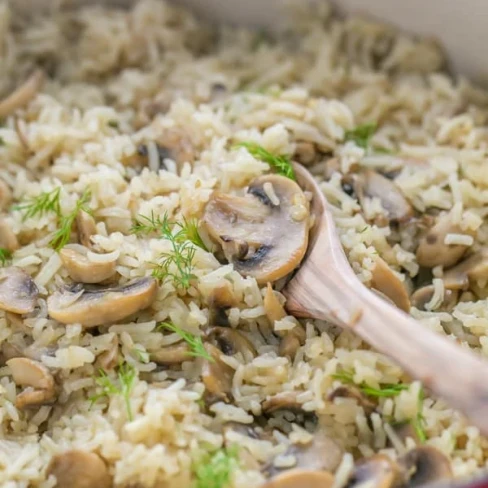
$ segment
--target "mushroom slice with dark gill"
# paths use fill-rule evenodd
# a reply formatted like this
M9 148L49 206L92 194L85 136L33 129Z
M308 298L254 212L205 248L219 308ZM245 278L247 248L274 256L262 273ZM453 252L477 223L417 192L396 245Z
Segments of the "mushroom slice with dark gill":
M423 287L416 290L411 296L411 305L420 310L427 310L426 306L432 299L435 293L435 289L433 285L428 285ZM458 301L459 295L459 291L455 290L445 289L444 294L444 298L437 310L441 311L445 311L449 312L453 310Z
M79 243L89 249L91 249L94 247L92 242L91 237L96 234L96 224L94 218L88 213L82 210L77 213L76 219L76 226L78 239Z
M442 277L445 287L454 290L464 290L468 288L470 281L486 280L488 277L488 248L484 248L468 257L453 267L445 271Z
M359 488L365 486L377 488L391 488L395 486L399 475L399 470L397 465L389 458L385 455L381 454L376 454L362 462L358 463L355 467L350 479L345 488Z
M107 467L101 458L97 454L90 452L78 450L71 450L54 456L51 461L47 469L47 476L53 475L56 479L56 488L111 488L112 482Z
M210 238L219 244L226 258L240 274L255 277L259 284L275 281L286 276L298 266L303 258L307 249L309 228L309 203L297 183L288 178L278 175L266 175L255 179L250 185L246 196L242 197L214 192L205 209L203 221Z
M408 487L413 488L423 486L435 482L452 478L453 477L450 460L439 450L432 446L421 446L413 449L403 456L399 461L400 466L403 468Z
M370 400L367 396L362 393L361 390L351 385L341 385L333 390L328 396L329 401L333 401L337 398L346 398L350 399L355 400L358 405L362 407L367 416L374 412L376 408L376 404Z
M119 321L133 314L150 306L155 300L157 293L157 283L154 278L147 277L137 279L116 287L108 287L92 285L86 285L78 283L60 288L47 299L48 313L52 318L64 324L79 323L86 327L91 327L108 324Z
M378 173L372 170L367 170L354 176L354 189L359 201L362 206L366 198L377 198L379 199L389 221L403 223L409 220L413 215L413 207L407 200L398 187L390 180Z
M79 250L67 247L63 248L59 253L61 259L71 279L76 282L91 284L99 283L113 276L116 271L116 260L104 261L91 261L88 256L89 249L78 246Z
M211 290L207 298L209 309L209 324L226 327L230 325L227 313L230 308L237 305L237 301L230 282L226 280Z
M276 476L264 484L261 488L331 488L334 483L334 476L330 473L326 471L314 471L297 469L284 472Z
M34 309L39 292L36 285L30 276L24 271L19 268L12 266L0 270L0 309L11 312L21 314L31 313Z
M206 389L206 400L210 403L216 400L220 400L229 401L231 393L234 370L221 360L221 351L211 344L205 344L205 348L214 361L206 360L202 364L201 377Z
M237 353L241 353L244 358L248 359L256 357L257 352L253 344L244 334L237 330L227 327L211 327L206 332L206 336L210 341L214 341L221 351L226 355L234 355Z
M22 357L16 357L7 361L7 365L10 369L15 385L27 387L16 396L16 407L20 409L28 407L50 403L54 400L55 394L55 385L53 377L47 368L40 362L30 359Z

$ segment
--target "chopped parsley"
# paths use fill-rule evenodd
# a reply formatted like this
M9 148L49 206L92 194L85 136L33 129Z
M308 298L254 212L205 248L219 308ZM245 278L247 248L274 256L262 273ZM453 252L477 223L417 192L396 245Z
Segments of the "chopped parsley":
M365 149L368 148L371 139L377 129L377 125L374 123L366 123L358 126L351 130L346 131L345 136L345 141L351 141L355 142L357 146Z
M235 145L236 148L244 147L255 158L263 161L267 163L276 170L276 172L293 180L297 180L295 174L290 158L285 155L275 155L271 153L258 144L251 142L242 142Z
M232 474L238 465L238 449L236 445L228 448L224 448L213 453L201 457L193 466L193 472L196 479L195 488L224 488L228 486L232 479Z
M157 327L158 330L168 330L179 335L189 346L188 356L200 357L209 361L212 362L215 361L205 348L201 336L196 336L178 327L171 323L167 322L160 322Z
M8 251L10 250L4 248L0 248L0 262L1 266L5 266L8 260L9 261L11 259L12 255L11 251Z
M133 421L133 416L130 403L130 398L137 376L137 370L131 365L127 363L120 363L117 369L117 375L115 379L109 377L107 373L102 369L99 370L98 375L95 379L96 383L101 389L100 393L93 395L90 399L92 405L102 398L108 398L113 395L119 395L123 397L129 420Z
M399 395L401 391L408 390L410 386L402 383L394 384L385 384L380 386L380 388L374 388L368 385L364 382L358 385L354 381L353 377L353 373L347 372L342 372L331 375L332 377L341 381L346 384L354 385L358 387L360 391L369 396L378 398L381 397L393 397Z
M58 218L61 216L60 199L60 195L61 187L58 187L49 192L43 192L37 196L28 199L24 202L14 206L14 210L20 210L23 214L22 220L24 221L30 218L41 217L48 213L55 213Z

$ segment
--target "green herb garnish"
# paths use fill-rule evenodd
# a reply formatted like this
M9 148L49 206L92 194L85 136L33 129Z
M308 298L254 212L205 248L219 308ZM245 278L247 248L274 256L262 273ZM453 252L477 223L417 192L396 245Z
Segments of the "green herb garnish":
M47 213L53 212L59 217L61 216L60 199L60 195L61 187L58 187L50 192L43 192L37 196L28 199L24 202L14 206L13 208L22 212L23 214L22 220L24 221L30 218L40 217Z
M254 158L259 159L267 163L277 171L277 173L287 177L293 180L296 180L295 172L289 157L284 155L274 155L262 147L255 143L251 142L242 142L235 145L234 147L244 147Z
M174 224L179 226L181 229L177 236L183 240L187 240L191 242L195 245L208 252L208 250L200 236L198 229L198 221L195 219L190 219L188 220L184 219L183 224L179 223Z
M106 372L102 369L99 370L98 375L95 380L98 386L101 387L101 392L89 398L92 406L95 403L100 399L106 397L108 398L112 395L121 395L124 399L128 417L131 422L133 420L133 416L130 403L130 397L137 375L137 370L131 365L127 363L122 363L118 365L117 377L114 379L110 378Z
M205 348L201 336L196 336L178 327L171 323L167 322L160 322L157 327L158 330L168 330L177 334L187 343L190 349L187 354L193 357L200 357L211 362L215 361Z
M340 372L332 375L332 377L341 381L347 384L351 384L356 386L365 394L372 397L393 397L399 395L401 391L409 389L409 385L401 384L403 383L393 384L386 384L382 385L379 389L371 387L364 382L358 385L354 381L353 377L353 373L347 372Z
M119 124L118 121L114 120L109 120L107 123L108 126L112 128L117 129L119 128Z
M6 262L10 260L12 256L12 252L7 249L3 248L0 248L0 262L1 266L5 266Z
M365 149L368 147L370 140L374 134L378 126L374 123L360 125L351 130L346 131L345 136L345 141L355 141L356 145Z
M425 396L423 387L421 386L419 390L418 398L417 413L415 417L411 421L413 427L420 442L425 443L427 439L427 435L425 429L425 419L423 415L423 411L424 397Z
M73 224L79 212L84 211L90 214L92 213L90 209L87 205L91 198L91 194L90 190L85 190L76 203L75 208L68 214L59 218L59 228L55 233L49 244L54 249L58 251L64 247L69 241Z
M225 488L230 483L233 472L238 465L238 449L236 445L231 447L222 449L210 455L202 456L193 466L193 472L196 479L195 488Z
M131 351L131 352L140 362L144 363L148 363L149 361L148 357L148 353L145 351L137 348L133 348Z
M5 141L1 136L0 138L0 146L4 146L5 145Z

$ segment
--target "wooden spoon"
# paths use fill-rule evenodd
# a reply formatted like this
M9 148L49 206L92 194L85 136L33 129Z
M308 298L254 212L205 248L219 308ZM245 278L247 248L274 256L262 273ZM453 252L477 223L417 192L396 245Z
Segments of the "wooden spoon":
M322 319L353 331L376 350L389 356L414 378L419 380L434 393L465 414L472 424L477 426L483 434L488 435L488 363L470 351L457 345L453 340L430 330L365 287L354 274L344 252L324 195L309 172L300 165L295 163L296 178L302 188L313 193L312 210L316 220L311 232L308 253L300 268L284 290L287 301L286 306L289 312L295 316Z

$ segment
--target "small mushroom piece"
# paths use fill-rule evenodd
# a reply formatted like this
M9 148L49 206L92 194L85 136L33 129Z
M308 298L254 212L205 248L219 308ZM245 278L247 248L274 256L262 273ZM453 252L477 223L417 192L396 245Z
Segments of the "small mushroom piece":
M91 237L97 233L95 220L90 214L82 210L76 215L76 226L78 238L79 243L89 249L93 249L93 244L91 241Z
M47 476L53 475L56 479L56 488L111 488L112 482L107 467L101 458L97 454L90 452L78 450L72 450L57 455L53 457L47 469Z
M59 254L61 259L68 272L71 279L76 282L91 284L99 283L113 276L116 271L116 260L106 261L99 261L95 262L90 260L87 255L89 251L87 248L85 254L72 248L64 247Z
M25 106L36 96L40 89L44 80L44 73L40 70L36 70L25 82L9 95L7 97L0 101L0 120L10 115L16 110Z
M209 307L209 324L214 325L227 327L230 325L227 313L228 309L236 305L237 301L233 291L231 283L229 281L225 280L218 286L214 288L208 297L207 300Z
M287 315L285 310L283 306L275 294L272 287L271 283L268 282L265 296L263 302L266 316L273 325L277 321L283 319Z
M453 267L445 271L442 278L446 288L464 290L468 288L470 280L473 281L484 280L488 279L488 249L484 248L468 257Z
M33 405L38 405L51 402L55 396L55 385L53 377L47 368L41 363L37 361L23 357L15 357L5 362L11 371L14 382L19 386L23 386L27 387L24 391L18 394L16 400L16 406L20 409Z
M261 284L275 281L286 276L297 267L303 258L307 249L309 228L309 204L302 190L293 180L280 175L273 174L259 177L252 182L245 197L240 197L214 192L205 209L203 222L210 238L220 245L223 249L227 260L232 263L237 271L246 276L252 276Z
M12 266L0 270L0 309L11 312L21 314L31 313L34 309L39 292L36 285L30 276L20 268Z
M445 239L448 234L461 234L474 235L472 231L464 231L456 224L452 223L451 218L451 214L447 213L438 217L435 225L420 239L416 254L417 261L420 266L431 268L441 265L445 267L449 267L454 265L463 257L469 246L459 244L453 245L445 244Z
M402 422L392 424L391 426L393 430L400 440L405 444L406 440L409 438L413 439L417 443L421 443L417 432L412 424L412 422L407 420Z
M314 144L310 142L306 141L301 141L296 144L295 152L294 157L298 162L306 166L311 165L315 161L316 155L316 149Z
M270 414L276 411L284 409L294 411L302 409L302 404L298 402L297 397L298 393L294 391L284 392L278 393L270 397L261 403L261 405L263 414Z
M410 451L399 460L400 466L403 467L407 481L407 486L411 488L422 486L435 482L452 478L453 477L450 461L443 453L433 446L424 445L416 448Z
M286 332L282 339L280 343L279 350L279 355L287 357L294 358L300 346L304 344L306 339L306 333L304 329L301 325L297 325L292 329Z
M210 394L211 400L215 399L229 401L231 393L234 370L221 360L221 352L214 346L207 343L204 347L213 359L213 361L206 360L203 362L201 376L206 389L206 393Z
M220 350L226 355L234 355L239 352L241 353L244 358L252 358L256 356L257 352L251 341L242 333L234 329L227 327L210 327L206 334L207 338L215 341Z
M418 289L411 296L411 305L420 310L428 310L424 307L431 301L435 291L434 285L429 285ZM440 310L449 312L453 310L458 301L459 292L456 290L445 289L444 294L444 298L441 305L437 308Z
M413 207L407 200L398 187L390 180L378 173L372 170L367 170L355 176L354 183L354 189L360 203L362 205L366 198L378 198L386 212L386 215L389 221L403 223L409 220L413 215Z
M149 307L156 298L158 286L154 278L145 277L136 279L116 287L109 287L77 283L59 289L47 299L48 314L54 319L64 324L79 323L86 327L91 327L108 324L119 321L139 311Z
M181 343L162 348L156 351L150 353L150 359L156 363L162 365L167 365L180 364L184 362L192 359L191 352L189 347L187 343Z
M352 474L351 478L345 488L358 488L366 486L370 486L376 488L391 488L395 486L399 473L398 465L385 455L381 454L375 454L363 462L356 465Z
M349 398L355 400L357 404L363 408L366 415L370 415L372 413L376 410L376 404L373 402L357 388L351 385L341 385L333 390L329 395L328 400L333 401L337 398Z
M410 302L406 288L402 282L383 259L378 257L375 262L372 272L371 286L392 300L398 308L408 313L410 309Z
M164 131L158 139L157 142L160 151L163 150L167 151L167 157L172 159L179 165L186 163L193 163L195 159L195 153L192 141L187 133L183 129L177 128L172 128Z
M9 251L13 252L19 248L19 243L17 238L15 234L12 230L10 226L4 219L0 218L0 247Z
M330 473L326 471L314 471L298 469L291 469L293 470L286 471L274 477L263 485L262 488L331 488L334 483L334 476Z

